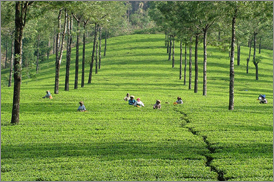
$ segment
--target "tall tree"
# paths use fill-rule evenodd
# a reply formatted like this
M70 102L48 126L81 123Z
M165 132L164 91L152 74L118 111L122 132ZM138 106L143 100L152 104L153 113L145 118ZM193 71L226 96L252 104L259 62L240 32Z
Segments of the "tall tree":
M247 74L249 70L249 66L248 68L251 54L252 40L251 38L248 42L249 51L249 55L247 59L246 72Z
M187 63L187 45L185 42L185 56L184 69L184 85L186 85L186 77Z
M173 35L172 38L173 38L172 41L173 42L172 45L173 45L172 50L172 68L174 68L175 62L175 35Z
M195 10L194 11L194 15L198 21L194 21L195 26L202 32L203 32L203 55L204 59L203 64L203 95L207 95L207 34L209 29L215 22L217 18L221 17L221 16L218 10L219 5L218 2L200 1L196 1L194 2L193 2Z
M256 74L256 80L258 80L258 65L261 60L261 58L256 59L256 47L257 35L261 33L265 28L266 30L269 26L273 27L273 2L250 2L251 6L253 9L253 11L251 17L252 25L255 25L252 27L253 37L254 44L253 61L254 66L255 64Z
M82 64L82 76L81 83L81 87L84 87L84 77L85 73L84 75L85 71L85 51L86 37L86 26L88 22L88 20L84 20L84 25L83 40L83 49Z
M256 80L258 80L258 65L261 60L262 59L256 59L256 35L259 33L254 32L254 41L253 39L254 43L253 60L253 64L255 65L256 73Z
M237 13L238 9L239 8L235 7L234 14L232 18L232 33L231 48L230 65L230 78L229 95L229 110L234 110L234 76L234 58L235 36L235 28Z
M189 89L191 89L192 74L192 36L190 37L189 52Z
M67 51L66 64L66 68L65 85L65 91L69 91L69 80L70 68L71 56L72 40L72 25L73 19L71 14L67 20Z
M197 93L198 91L198 42L199 34L201 33L196 33L195 36L195 78L194 89L194 93Z
M28 9L33 3L33 2L26 1L24 2L18 1L16 2L15 3L15 35L14 52L15 56L14 61L14 86L13 103L12 114L11 123L16 124L20 123L19 122L20 104L20 92L22 75L21 74L21 66L22 46L23 30L27 21Z
M99 32L99 70L101 67L101 43L102 31L102 27L100 27Z
M228 109L230 110L234 110L234 80L235 76L234 67L235 45L236 31L236 18L240 19L245 16L245 12L246 12L248 6L247 2L224 2L224 5L223 2L219 4L222 5L223 5L225 11L228 19L231 19L231 38L230 57L230 75L229 94L229 104Z
M77 35L76 42L76 54L75 69L75 76L74 89L77 89L78 87L78 79L79 63L79 47L80 31L80 23L82 16L82 14L75 16L77 15L73 14L74 17L77 22L77 30L76 37Z
M57 35L56 46L56 54L55 71L55 82L54 93L57 94L59 93L59 77L60 69L63 53L64 42L66 31L67 26L66 26L68 14L67 16L67 11L65 8L65 19L63 29L62 36L62 40L60 40L61 35L61 19L62 9L59 10L58 21L58 30L59 30Z
M94 61L94 55L96 43L97 35L97 23L95 23L95 27L94 38L93 46L92 57L90 65L90 70L89 75L88 84L90 84L92 79L92 73Z

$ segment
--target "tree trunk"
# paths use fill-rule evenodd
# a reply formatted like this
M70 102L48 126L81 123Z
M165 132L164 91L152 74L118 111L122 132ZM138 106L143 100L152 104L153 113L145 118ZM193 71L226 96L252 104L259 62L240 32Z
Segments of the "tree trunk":
M185 60L184 73L184 85L186 85L186 76L187 62L187 46L185 42Z
M84 80L85 66L85 47L86 39L85 41L86 37L86 22L84 22L84 26L83 41L83 50L82 65L82 76L81 83L81 87L84 87Z
M171 53L172 41L171 37L173 36L170 36L170 40L169 43L170 41L169 46L169 57L168 59L170 62L171 58Z
M192 44L191 46L192 42L192 36L190 39L189 54L189 89L191 89L191 85L192 73Z
M254 63L256 71L256 80L258 80L258 63Z
M67 39L67 53L66 68L65 85L65 91L69 91L69 78L70 70L71 54L71 49L72 37L71 33L72 27L71 22L72 24L72 18L70 15L70 21L68 18L67 23L67 36L68 34Z
M88 82L90 85L92 78L92 72L94 61L94 55L96 43L97 33L97 23L95 23L95 28L94 39L93 48L92 55L92 59L90 65L89 77Z
M232 19L232 35L231 48L230 65L230 79L229 96L229 110L234 110L234 52L235 36L235 26L236 20L237 8L235 11L234 17Z
M40 38L40 34L38 35L37 46L37 55L36 68L36 73L38 73L39 65L39 50Z
M11 43L12 41L11 50L11 54L10 69L9 82L8 87L10 87L12 82L12 73L13 69L14 57L14 40L12 34L11 37Z
M17 124L19 123L20 99L20 94L21 80L22 76L21 74L22 66L21 68L22 51L22 47L23 29L25 25L25 21L26 19L28 6L34 2L26 2L16 1L15 4L15 24L14 53L15 57L14 62L14 84L13 103L12 114L11 123L13 124Z
M167 37L167 53L169 53L169 49L170 45L168 44L170 44L168 38L168 34Z
M23 65L23 57L24 57L23 53L23 49L24 37L22 37L21 48L21 56L20 63L23 69L24 65L26 67L28 67L28 61L26 61ZM21 79L22 79L22 78L21 77Z
M248 68L251 54L251 49L252 45L251 47L252 41L252 39L250 39L249 44L249 57L247 58L247 62L246 73L248 73L249 69L250 68Z
M99 31L99 70L101 67L101 38L102 34L101 36L102 32L101 33L102 28L100 28Z
M207 37L207 30L205 27L204 32L204 41L203 39L204 49L203 47L204 51L204 56L203 71L203 95L206 96L207 94L207 43L206 45Z
M255 64L256 72L256 80L258 80L258 62L256 62L256 35L259 33L254 32L254 46L253 61L254 66Z
M107 44L107 29L105 32L105 43L104 52L104 56L106 56L106 52Z
M195 46L195 82L194 89L194 93L197 93L198 89L198 34L196 34L195 37L196 37Z
M240 45L238 45L237 50L237 64L239 67L240 63Z
M180 41L180 69L179 78L181 81L182 77L182 41Z
M79 34L80 28L79 30L80 25L80 21L81 20L77 19L77 34L76 49L76 54L75 69L75 76L74 89L77 89L78 87L78 79L79 63Z
M57 48L56 46L56 62L55 79L55 86L54 93L57 94L59 93L59 79L60 67L62 59L64 43L64 40L66 31L67 15L66 8L65 10L65 14L64 29L62 35L62 40L60 43L60 32L59 34L58 32L57 39L59 40L56 40L57 46L60 46L60 49L59 47ZM61 31L61 13L62 9L61 11L60 9L58 17L59 32Z
M172 68L174 68L175 60L174 59L175 53L175 49L174 36L173 37L173 45L172 58Z

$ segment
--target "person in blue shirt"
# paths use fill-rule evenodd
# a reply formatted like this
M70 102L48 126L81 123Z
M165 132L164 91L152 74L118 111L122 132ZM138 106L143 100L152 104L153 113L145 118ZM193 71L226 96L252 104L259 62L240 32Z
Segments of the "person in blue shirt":
M129 103L128 101L129 105L134 105L136 103L136 99L135 101L133 94L131 97L130 95Z
M257 100L260 100L260 104L266 104L267 103L266 96L261 94L260 94Z
M46 92L47 94L42 98L47 98L52 99L52 96L49 90L47 90Z
M84 112L86 111L86 109L82 101L79 102L80 105L77 110L77 111Z

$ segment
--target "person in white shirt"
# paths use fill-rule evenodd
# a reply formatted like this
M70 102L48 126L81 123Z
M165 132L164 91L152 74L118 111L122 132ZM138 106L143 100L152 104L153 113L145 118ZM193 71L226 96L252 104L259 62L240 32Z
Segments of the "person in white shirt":
M182 101L181 97L177 97L177 99L176 103L179 104L183 104L183 99Z
M134 106L139 107L144 107L144 105L142 101L141 102L140 98L137 98L136 103L135 101Z
M130 100L130 96L128 92L125 98L124 96L124 101L126 101Z

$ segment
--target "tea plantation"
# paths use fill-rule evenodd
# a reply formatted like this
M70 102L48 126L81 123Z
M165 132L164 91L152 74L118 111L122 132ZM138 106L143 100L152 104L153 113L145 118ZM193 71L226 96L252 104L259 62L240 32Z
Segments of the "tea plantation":
M16 125L10 125L13 97L13 87L7 87L8 69L1 69L1 181L7 181L225 181L273 181L273 50L263 50L259 55L263 58L259 66L259 80L255 79L255 66L250 61L248 74L246 74L246 59L248 55L248 47L241 47L241 60L240 65L235 65L235 106L233 111L228 110L229 96L229 66L230 60L227 52L222 52L217 48L208 46L207 83L207 96L202 96L203 57L202 45L199 45L199 56L198 93L194 93L194 53L192 59L192 89L188 90L188 65L186 86L179 78L179 44L176 43L174 68L168 59L163 34L155 35L131 35L116 37L108 39L106 57L102 56L101 68L96 75L93 71L92 83L87 85L89 65L91 58L92 44L87 45L85 76L85 86L81 88L80 78L78 89L74 89L75 65L75 49L73 49L72 60L70 72L70 91L64 91L65 85L65 62L66 54L65 50L61 67L59 94L54 94L55 64L55 58L53 54L49 60L40 63L39 72L35 75L35 67L24 69L21 90L20 113L20 123ZM128 105L123 99L127 93L141 99L145 106L140 108ZM79 101L83 101L88 112L77 112ZM258 98L259 94L265 94L268 104L259 104ZM53 99L43 99L46 90L50 90L53 95ZM161 100L162 109L152 109L157 99ZM184 103L180 105L172 105L178 96L182 97ZM79 79L81 76L81 62L79 68Z

